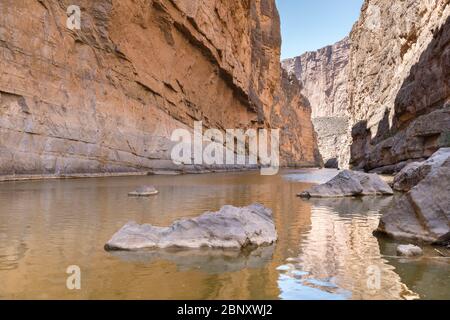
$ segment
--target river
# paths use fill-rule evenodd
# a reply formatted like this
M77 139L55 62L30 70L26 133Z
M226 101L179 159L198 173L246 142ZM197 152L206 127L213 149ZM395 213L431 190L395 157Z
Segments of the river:
M298 170L283 170L278 176L262 176L257 172L223 173L195 175L126 177L8 182L0 183L0 298L53 299L413 299L450 299L450 264L448 259L438 258L433 248L425 248L426 257L418 259L400 259L395 256L396 241L376 238L372 233L378 224L381 207L389 205L392 198L369 197L361 199L302 200L295 195L315 183L325 181L338 172L331 170ZM107 240L129 220L168 227L177 218L198 216L206 211L215 211L224 205L245 206L257 202L262 203L273 210L279 239L275 245L250 252L194 251L158 251L110 253L102 249ZM144 184L155 185L161 194L150 198L129 198L126 193ZM81 273L81 290L69 290L66 285L68 266L79 266Z

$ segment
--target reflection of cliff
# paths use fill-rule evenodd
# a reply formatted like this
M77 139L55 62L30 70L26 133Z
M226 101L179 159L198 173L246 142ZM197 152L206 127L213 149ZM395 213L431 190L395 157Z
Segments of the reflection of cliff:
M299 256L291 261L290 267L286 268L286 274L299 283L295 290L311 290L311 287L315 289L317 297L335 299L343 298L360 299L399 299L411 296L411 292L402 284L399 276L394 272L394 268L387 263L381 256L377 239L371 233L377 228L379 219L378 211L381 207L389 205L391 198L365 198L367 199L317 200L310 201L312 205L311 216L311 229L301 242ZM371 274L378 269L381 275L379 289L370 286ZM289 288L285 277L280 286L283 294L290 295Z

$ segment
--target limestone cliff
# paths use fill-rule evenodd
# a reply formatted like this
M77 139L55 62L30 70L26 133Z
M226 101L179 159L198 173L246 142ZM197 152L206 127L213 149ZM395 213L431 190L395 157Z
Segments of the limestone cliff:
M205 128L281 128L282 165L317 165L320 161L310 118L310 109L303 97L292 95L293 85L281 71L279 60L281 43L279 17L274 0L235 1L215 0L200 1L188 0L82 0L77 3L81 8L81 30L71 30L66 27L67 9L73 2L64 0L2 0L0 4L0 153L0 174L56 174L145 171L164 169L182 170L170 161L170 134L177 128L192 129L194 121L203 121Z
M450 146L450 18L449 0L433 0L425 1L407 0L403 1L365 0L360 17L347 39L334 45L284 62L284 67L299 78L303 87L302 92L311 102L315 127L318 134L320 150L325 161L337 156L342 168L348 164L359 169L372 170L388 173L398 171L408 162L427 158L440 148ZM346 125L334 119L343 115L348 117L349 129L345 130Z
M293 58L284 60L282 64L289 74L294 74L298 79L302 86L302 93L310 102L312 111L313 123L318 136L319 148L324 161L329 164L339 165L344 168L348 162L348 158L342 146L348 144L348 117L347 113L348 103L347 85L348 79L348 59L350 51L350 41L348 37L334 44L313 52L308 52L300 56Z
M351 117L353 142L351 149L351 164L367 170L398 171L405 162L430 157L437 149L450 145L450 22L449 17L450 13L449 0L436 0L424 1L408 0L402 1L366 0L359 20L355 25L350 35L352 46L349 61L349 113Z

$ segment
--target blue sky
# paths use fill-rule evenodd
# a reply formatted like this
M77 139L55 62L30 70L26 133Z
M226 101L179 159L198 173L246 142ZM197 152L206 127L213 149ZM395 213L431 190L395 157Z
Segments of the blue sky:
M282 54L282 59L297 56L307 51L312 51L334 43L348 35L353 25L358 19L363 2L363 0L276 0L281 19L282 35L283 39Z

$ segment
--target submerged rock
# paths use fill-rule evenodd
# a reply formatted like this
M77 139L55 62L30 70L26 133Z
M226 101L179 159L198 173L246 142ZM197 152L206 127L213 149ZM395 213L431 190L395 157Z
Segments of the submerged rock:
M324 184L316 186L298 195L301 197L308 198L320 198L343 197L375 195L392 195L393 191L390 186L377 175L358 172L348 170L344 170L331 180Z
M414 257L423 255L423 251L420 247L410 244L408 245L399 245L397 248L397 255L399 256L410 257Z
M392 206L382 211L383 214L377 231L394 237L418 240L427 242L442 243L445 245L445 238L450 231L450 156L448 156L446 161L440 165L434 165L429 167L429 173L415 186L407 193L397 198Z
M131 196L142 197L146 197L158 194L159 192L155 187L151 186L142 186L131 192L127 195Z
M445 161L450 157L450 148L442 148L431 157L427 160L423 162L415 162L411 163L406 166L395 176L394 181L394 190L406 192L410 190L415 186L422 180L433 170L442 166Z
M277 239L277 234L274 223L271 210L259 204L254 204L247 207L241 208L230 206L224 206L217 212L208 212L196 218L190 219L183 219L175 222L169 227L158 227L147 224L140 225L135 222L129 222L111 238L105 246L105 250L133 250L159 248L187 248L191 249L206 248L239 249L254 245L258 246L273 244Z

